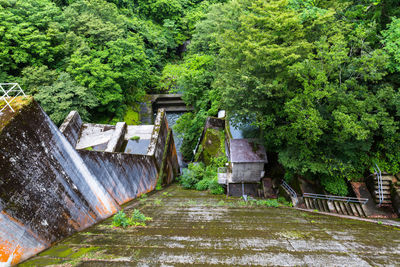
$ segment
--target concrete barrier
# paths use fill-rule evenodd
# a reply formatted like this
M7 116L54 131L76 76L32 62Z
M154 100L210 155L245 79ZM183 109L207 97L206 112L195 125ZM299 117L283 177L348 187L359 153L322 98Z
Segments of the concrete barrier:
M71 111L70 113L64 121L62 125L60 126L60 130L71 144L74 148L75 147L79 136L80 130L82 126L82 121L80 116L78 112L76 111Z
M161 173L166 176L166 183L170 183L180 170L172 136L168 137L168 132L172 133L165 118L165 111L161 110L158 114L147 155L141 155L115 152L124 140L127 124L121 123L114 126L100 128L114 130L108 145L109 152L82 150L75 150L83 125L78 112L71 112L59 130L35 101L30 97L15 114L7 113L7 117L0 117L0 266L14 265L30 257L75 232L80 231L112 215L119 210L120 205L142 194L154 189Z
M151 191L155 188L158 176L158 169L154 157L145 155L100 152L96 151L79 150L79 153L86 164L93 173L98 177L101 184L106 188L108 192L120 205L129 201L144 193Z
M78 153L57 128L36 102L32 99L21 109L17 112L0 133L0 210L1 214L0 223L0 263L17 263L44 249L53 243L112 215L119 209L118 205L97 178L86 165Z

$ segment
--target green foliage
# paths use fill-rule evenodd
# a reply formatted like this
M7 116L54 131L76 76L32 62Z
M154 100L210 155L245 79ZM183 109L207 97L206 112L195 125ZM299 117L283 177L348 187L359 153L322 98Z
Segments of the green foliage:
M321 178L321 184L324 186L325 190L332 194L336 195L340 195L345 196L348 194L348 190L346 182L343 178L339 177L323 176Z
M391 63L389 69L393 72L399 72L400 70L400 18L393 18L392 22L389 24L388 29L382 32L384 38L382 42L383 42L385 46L384 48L390 56L391 58Z
M201 191L209 190L213 194L224 194L224 188L218 184L218 179L217 170L220 165L224 165L226 161L226 156L214 160L211 165L206 166L203 162L195 163L190 163L187 169L183 169L181 175L178 179L178 181L184 189L195 189Z
M127 228L125 227L130 226L129 219L125 213L124 214L123 210L120 210L118 213L113 216L112 226L113 225L115 227L120 227Z
M83 87L78 84L73 80L71 78L68 73L62 72L57 79L52 85L40 86L37 89L38 92L35 97L41 105L44 110L48 113L55 124L59 125L69 113L72 109L78 111L83 120L89 120L89 110L97 105L97 103L95 98Z
M397 14L400 9L391 1L354 1L238 0L211 7L206 19L198 24L187 56L182 66L194 75L183 74L179 67L174 68L179 71L175 79L177 88L184 88L185 102L194 106L197 114L209 114L220 107L227 110L238 123L250 123L261 129L267 150L278 153L280 162L289 176L301 175L310 179L320 179L327 191L337 194L347 194L345 180L358 180L377 158L390 171L397 171L400 135L399 106L399 75L397 55L398 50L398 18L393 18L386 30L382 32L384 48L380 46L379 30L386 27L384 13ZM189 128L194 120L194 115L183 120L188 126L180 126L181 132L190 133L191 140L197 140L199 133ZM190 70L188 62L197 62L195 57L210 58L209 62ZM210 70L211 76L203 76ZM187 146L192 148L194 142Z
M219 184L218 183L218 179L219 178L215 177L214 178L209 184L209 189L212 194L217 195L221 195L225 193L225 189Z
M128 217L123 210L120 211L116 214L113 217L112 225L115 227L120 227L125 228L129 226L146 226L146 222L152 220L152 218L151 217L147 217L138 210L134 208L134 210L131 217Z
M134 141L140 140L140 137L138 136L133 136L133 137L129 139L131 140L136 140Z
M259 199L249 198L248 201L246 201L242 200L238 202L239 207L240 206L256 206L275 207L287 206L291 207L292 205L293 204L287 201L283 198L273 199Z
M125 112L130 104L142 101L145 93L157 91L157 86L163 66L175 56L176 48L191 36L195 23L201 19L210 3L209 1L163 0L130 1L124 0L48 0L20 0L6 1L2 0L0 4L1 29L0 34L0 59L2 63L0 70L0 81L19 81L25 91L36 96L39 87L51 86L62 72L66 72L85 89L86 94L95 96L97 100L96 106L91 106L90 112L97 118L107 117L122 120L125 114L130 115L129 111ZM52 118L59 116L50 114Z
M132 106L128 108L124 116L124 122L128 124L126 125L136 125L140 124L140 120L139 113L137 110L137 107L134 107Z
M199 137L204 127L205 122L207 117L205 110L201 110L195 114L190 112L184 114L178 119L176 123L173 127L174 132L177 133L178 136L183 138L183 142L181 146L180 150L185 160L191 160L193 156L193 151L195 148Z

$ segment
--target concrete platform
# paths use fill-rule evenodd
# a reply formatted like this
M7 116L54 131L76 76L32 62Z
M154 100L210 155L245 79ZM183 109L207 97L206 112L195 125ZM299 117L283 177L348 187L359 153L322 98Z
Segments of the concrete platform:
M400 256L400 229L367 222L309 213L289 208L248 207L237 198L227 198L223 196L213 196L206 192L184 190L174 185L162 191L156 192L145 200L136 200L125 206L125 210L129 215L134 208L138 208L147 216L154 217L147 227L119 229L111 227L111 218L83 232L74 235L20 266L43 266L53 264L59 266L163 266L214 265L237 266L243 265L266 266L377 266L398 265Z

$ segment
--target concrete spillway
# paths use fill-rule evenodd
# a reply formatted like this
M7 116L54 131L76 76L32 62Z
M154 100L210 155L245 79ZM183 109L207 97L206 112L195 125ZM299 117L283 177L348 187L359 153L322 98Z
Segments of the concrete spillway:
M0 115L0 266L12 265L24 260L77 231L82 230L112 215L120 209L119 205L128 201L143 193L154 189L160 172L167 172L169 178L180 170L163 168L163 158L165 153L174 156L173 149L165 149L166 138L169 130L164 118L159 119L163 133L154 133L155 140L152 153L144 156L92 151L76 151L74 137L78 134L74 126L79 125L78 119L72 120L69 126L63 129L68 139L57 128L46 114L32 98L19 101L22 106L17 112ZM177 162L175 151L175 158L168 157L164 162Z

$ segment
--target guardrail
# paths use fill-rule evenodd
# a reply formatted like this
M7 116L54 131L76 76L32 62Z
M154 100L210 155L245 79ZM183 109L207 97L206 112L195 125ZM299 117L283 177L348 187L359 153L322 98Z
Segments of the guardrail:
M378 180L378 193L379 201L379 205L381 205L383 201L383 195L382 180L382 176L381 171L378 165L375 162L376 169L374 166L375 175L377 176Z
M20 95L26 96L22 89L21 88L18 83L0 83L0 93L3 95L0 97L0 101L4 100L6 104L0 111L0 114L5 108L9 107L13 112L15 112L11 105L12 102Z
M287 184L287 182L283 180L281 185L282 185L283 188L289 193L291 197L297 199L297 197L298 197L296 192L288 185L290 184Z
M327 195L310 193L305 193L304 192L303 197L317 199L321 199L333 201L339 201L349 203L354 203L365 204L369 201L368 200L367 198L363 198L345 197L331 195Z

